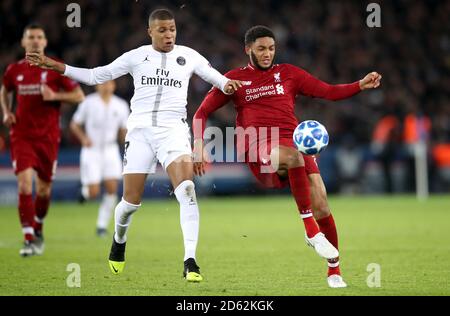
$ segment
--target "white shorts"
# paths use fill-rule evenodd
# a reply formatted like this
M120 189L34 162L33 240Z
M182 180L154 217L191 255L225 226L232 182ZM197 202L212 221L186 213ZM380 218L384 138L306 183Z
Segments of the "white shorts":
M82 185L100 184L104 180L112 180L116 179L120 181L122 172L122 165L119 147L116 143L103 148L93 147L83 147L81 151L80 160L80 173Z
M155 173L157 162L159 161L165 170L174 160L183 155L187 155L191 156L192 152L190 130L188 124L179 121L181 122L171 127L161 127L137 128L128 131L125 140L125 152L123 162L123 174L141 173L150 174Z

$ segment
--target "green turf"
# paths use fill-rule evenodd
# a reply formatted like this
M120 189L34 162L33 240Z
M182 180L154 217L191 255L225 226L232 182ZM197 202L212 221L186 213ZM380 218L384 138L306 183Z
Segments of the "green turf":
M21 258L18 254L22 239L16 209L12 207L0 207L0 295L253 295L450 295L450 196L437 196L421 204L412 197L391 197L355 198L333 197L330 201L339 230L342 272L349 285L348 289L328 289L326 282L326 263L304 244L302 226L292 197L267 197L212 199L200 198L201 216L200 240L197 257L206 281L199 284L188 284L181 278L183 250L177 203L173 201L146 201L134 218L128 237L126 268L124 274L117 276L110 274L107 263L111 238L99 239L94 235L97 205L93 203L81 206L74 204L53 204L46 223L46 253L41 257ZM69 274L66 270L68 263L78 263L81 268L81 288L69 288L65 282ZM381 288L369 288L366 283L369 273L366 269L369 263L378 263L381 268Z

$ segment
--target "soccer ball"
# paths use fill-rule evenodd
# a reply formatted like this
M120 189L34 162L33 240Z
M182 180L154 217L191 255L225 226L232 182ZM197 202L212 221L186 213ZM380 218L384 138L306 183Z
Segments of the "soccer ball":
M301 122L294 131L293 136L293 140L298 150L302 153L308 155L313 155L318 154L324 150L327 146L329 142L329 136L327 131L325 127L320 123L314 120L309 120Z

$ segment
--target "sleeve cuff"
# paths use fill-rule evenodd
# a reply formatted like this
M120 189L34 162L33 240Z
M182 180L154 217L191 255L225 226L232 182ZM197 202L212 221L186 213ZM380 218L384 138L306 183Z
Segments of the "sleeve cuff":
M225 90L225 86L230 79L229 79L225 77L223 77L223 79L220 85L220 90L226 95L230 95L233 93L227 93Z

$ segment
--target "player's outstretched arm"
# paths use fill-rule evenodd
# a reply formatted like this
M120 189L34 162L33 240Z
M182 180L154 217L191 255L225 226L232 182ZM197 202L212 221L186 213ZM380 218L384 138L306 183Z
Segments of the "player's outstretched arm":
M231 95L241 87L243 86L240 80L231 80L226 77L214 68L211 65L205 57L196 52L197 59L197 63L194 69L194 73L195 73L207 82L213 85L227 95Z
M46 69L54 70L76 81L89 85L97 85L117 78L130 72L130 60L134 56L130 56L130 52L123 54L111 63L109 65L98 67L92 69L75 67L56 61L46 56L42 53L26 53L26 60L31 64Z
M304 95L335 101L349 98L363 90L367 89L378 88L380 85L381 75L376 72L371 72L362 79L358 81L348 84L334 84L336 85L329 84L315 77L303 70L298 69L296 70L299 80L298 92Z

